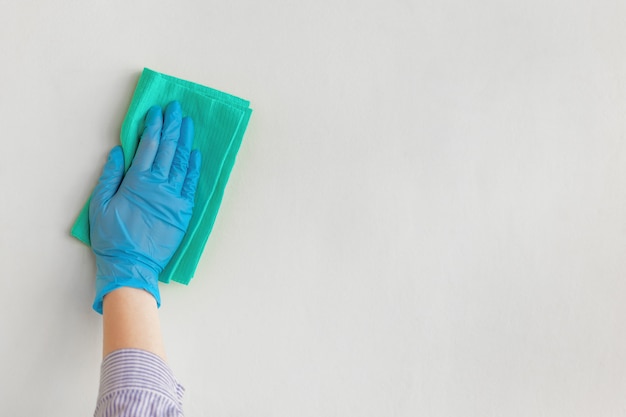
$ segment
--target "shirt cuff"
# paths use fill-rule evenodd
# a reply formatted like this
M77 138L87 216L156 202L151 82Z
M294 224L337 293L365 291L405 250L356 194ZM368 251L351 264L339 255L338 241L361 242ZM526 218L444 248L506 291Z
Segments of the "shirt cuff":
M163 415L182 415L182 399L184 392L183 386L178 383L168 365L158 356L150 352L138 349L121 349L108 354L104 359L101 366L101 375L97 409L105 409L115 403L119 405L120 401L129 407L151 404L167 410Z

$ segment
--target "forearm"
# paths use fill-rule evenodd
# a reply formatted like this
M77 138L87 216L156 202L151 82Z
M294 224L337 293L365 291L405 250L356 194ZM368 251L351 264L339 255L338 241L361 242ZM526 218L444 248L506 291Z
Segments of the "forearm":
M141 349L156 354L164 360L166 359L163 343L156 301L152 295L144 290L127 287L123 287L110 292L104 297L103 306L103 357L116 350L127 348Z
M150 416L161 417L183 417L182 398L184 389L176 380L165 359L156 301L152 295L145 290L128 287L122 287L105 295L103 301L103 326L104 330L103 351L100 386L95 415L99 417L111 416L120 417Z

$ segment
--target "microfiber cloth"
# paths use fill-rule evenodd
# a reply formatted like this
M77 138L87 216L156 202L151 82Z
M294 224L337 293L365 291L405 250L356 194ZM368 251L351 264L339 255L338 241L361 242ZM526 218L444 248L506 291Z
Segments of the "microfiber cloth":
M201 151L202 161L200 177L195 196L195 206L189 227L177 251L159 277L159 281L167 283L172 280L187 285L194 275L197 265L214 223L224 191L252 111L248 101L201 85L156 72L146 68L142 72L121 129L121 143L125 157L125 168L128 169L137 148L146 113L154 105L160 105L163 109L170 101L179 100L184 113L194 119L195 133L193 147ZM72 235L86 244L90 246L89 223L89 201L87 201L71 230Z

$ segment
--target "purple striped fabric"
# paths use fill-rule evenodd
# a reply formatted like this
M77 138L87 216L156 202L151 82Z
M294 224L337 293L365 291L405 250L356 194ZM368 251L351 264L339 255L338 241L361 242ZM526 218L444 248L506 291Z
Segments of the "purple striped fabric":
M100 388L94 417L162 417L183 417L182 404L184 389L176 380L170 368L161 358L154 354L146 351L135 349L122 349L113 352L106 356L102 362L101 371Z

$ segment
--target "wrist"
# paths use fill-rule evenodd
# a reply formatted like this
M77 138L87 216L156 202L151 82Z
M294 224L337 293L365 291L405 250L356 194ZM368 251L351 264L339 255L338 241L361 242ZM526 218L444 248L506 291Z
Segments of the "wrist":
M112 291L105 296L103 302L103 327L104 331L103 356L106 356L112 352L121 349L139 349L157 354L165 361L165 356L159 323L157 308L154 298L148 292L133 288L123 287Z

